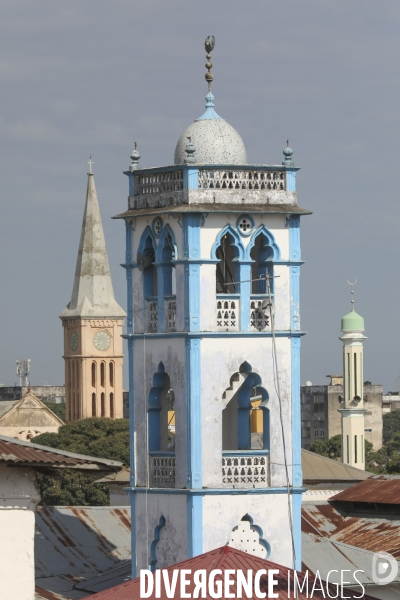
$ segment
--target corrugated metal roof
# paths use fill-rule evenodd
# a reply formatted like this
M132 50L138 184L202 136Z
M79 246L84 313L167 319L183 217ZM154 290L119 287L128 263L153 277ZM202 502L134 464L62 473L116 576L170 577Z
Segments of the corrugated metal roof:
M75 588L76 584L101 576L106 577L109 571L119 567L125 567L130 564L131 548L130 523L130 508L105 507L39 507L36 512L35 557L36 585L49 592L62 595L66 598L79 599L87 596L89 592ZM111 585L125 579L118 572L108 576Z
M350 466L338 461L328 458L302 448L302 462L303 478L304 482L318 482L327 481L332 482L336 481L341 482L350 482L361 481L371 476L372 474L363 470Z
M32 466L50 466L54 468L62 467L75 468L88 468L94 470L115 470L122 467L122 463L117 461L87 456L73 453L66 451L55 449L5 436L0 436L0 461L9 464Z
M400 515L378 516L371 514L356 515L352 513L348 514L341 512L333 506L327 503L307 503L302 506L302 532L327 537L332 541L341 542L373 552L385 551L390 553L400 561Z
M278 580L278 584L274 589L279 598L287 600L288 596L288 572L293 583L293 571L281 565L259 558L228 546L220 548L171 566L166 569L169 573L175 569L189 569L193 572L199 569L204 569L209 572L214 569L226 570L231 568L235 573L239 570L246 572L250 568L255 576L257 570L266 569L278 569L280 573L274 577ZM133 600L139 598L139 577L137 579L127 582L91 596L95 600ZM267 581L267 576L262 576L260 582L260 587L268 596ZM313 598L321 599L325 597L321 591L314 590ZM349 598L359 596L359 591L346 590ZM298 600L304 600L309 597L304 591L297 594ZM191 579L186 592L193 595L194 585ZM167 598L162 582L160 595L163 600ZM232 592L236 587L236 574L230 576L233 581ZM174 598L180 598L179 584L177 586ZM330 585L330 592L334 598L334 588ZM303 575L299 574L298 577L301 583L303 580ZM211 598L208 592L206 598ZM155 598L154 594L149 597ZM253 598L257 598L254 593Z
M332 539L324 538L310 534L302 533L302 557L303 567L315 574L318 570L322 579L326 580L329 572L332 572L328 579L333 583L341 583L341 576L340 571L350 571L351 574L357 569L364 571L359 573L358 572L357 577L364 586L373 585L372 570L374 552L368 551L342 542L332 541ZM400 583L400 562L398 562L399 573L393 583ZM339 571L336 574L333 570Z
M350 488L343 491L331 498L331 500L349 502L400 505L400 477L380 476L372 476L364 481L354 485Z

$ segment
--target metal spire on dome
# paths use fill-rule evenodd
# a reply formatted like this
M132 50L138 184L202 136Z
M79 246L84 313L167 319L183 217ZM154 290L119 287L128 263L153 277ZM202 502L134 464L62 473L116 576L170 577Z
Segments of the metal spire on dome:
M282 165L288 166L292 166L295 164L292 160L293 151L289 146L289 140L287 140L287 142L286 146L283 151L283 156L284 154L285 159L282 163Z
M205 106L206 110L201 117L195 120L198 121L208 119L222 119L216 112L214 108L214 97L211 91L211 85L214 77L211 71L212 65L210 61L211 57L211 53L214 48L215 44L215 36L208 36L205 41L206 56L207 60L205 65L208 70L209 71L205 74L205 78L208 84L208 92L205 98L206 102Z
M354 286L357 282L357 277L354 282L350 282L348 279L347 282L351 287L351 303L352 307L351 311L354 312L355 312L354 305Z
M137 142L134 142L134 150L133 150L131 155L130 156L132 163L129 168L130 171L133 171L139 168L139 161L141 156L140 155L137 149Z
M208 36L205 41L205 46L207 63L205 65L208 70L209 71L205 74L205 78L208 84L208 91L211 92L211 84L214 78L214 77L211 71L212 66L211 59L211 53L214 48L215 44L215 36Z

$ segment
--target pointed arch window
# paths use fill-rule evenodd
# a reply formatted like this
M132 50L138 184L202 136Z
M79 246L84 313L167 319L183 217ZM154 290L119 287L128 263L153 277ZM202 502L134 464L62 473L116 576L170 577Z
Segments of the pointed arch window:
M216 266L216 290L217 294L234 294L239 293L240 289L239 281L240 277L239 270L239 250L232 234L228 230L222 237L219 245L216 250L216 256L219 261Z
M96 387L96 363L97 362L93 361L91 367L91 379L92 387Z
M110 387L114 387L114 363L111 361L109 364L109 381Z
M113 419L115 418L114 409L114 394L112 393L110 393L110 418Z
M100 383L101 387L105 388L105 363L103 362L101 362L100 367Z
M152 297L156 296L158 292L157 277L157 270L154 264L155 260L155 256L156 248L149 230L138 252L138 262L142 261L143 269L143 292L145 297Z
M92 417L96 417L96 394L94 393L92 393Z
M250 256L253 261L252 266L252 294L267 294L267 275L271 278L273 277L273 262L274 252L271 246L268 237L263 233L261 233L256 237L254 245L251 251ZM270 290L273 294L273 279L270 279Z
M103 393L101 393L101 417L105 417L105 394Z

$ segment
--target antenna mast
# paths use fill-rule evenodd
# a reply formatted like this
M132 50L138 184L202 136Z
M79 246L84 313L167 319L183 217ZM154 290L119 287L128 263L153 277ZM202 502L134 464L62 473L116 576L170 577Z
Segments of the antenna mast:
M29 359L21 359L16 361L16 372L20 379L20 387L29 386L28 375L30 368L30 364L31 360Z

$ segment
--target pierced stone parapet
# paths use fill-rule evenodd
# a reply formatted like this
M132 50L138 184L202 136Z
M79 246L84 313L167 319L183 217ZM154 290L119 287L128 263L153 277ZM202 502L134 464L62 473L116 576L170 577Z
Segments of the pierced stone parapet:
M149 301L147 305L148 307L148 332L153 333L159 332L158 331L158 305L157 301Z
M198 189L214 189L259 190L286 190L286 182L285 171L280 171L260 170L254 171L248 170L244 171L236 170L198 170Z
M267 311L262 309L262 305L263 299L250 299L250 325L252 331L261 331L270 330L270 317Z
M176 297L173 297L165 301L166 306L167 324L167 331L172 332L176 331Z
M224 487L266 487L268 484L268 473L267 456L246 454L240 455L235 453L234 456L222 455L222 483Z
M154 456L149 456L150 464L150 469L151 479L150 484L152 487L171 488L175 487L175 456L170 454L161 455L161 453Z
M158 173L139 175L135 176L134 192L134 196L166 192L179 191L183 189L183 170L172 170L174 171L158 172Z
M217 330L224 331L237 331L239 328L239 299L226 298L222 295L216 298L216 324Z

